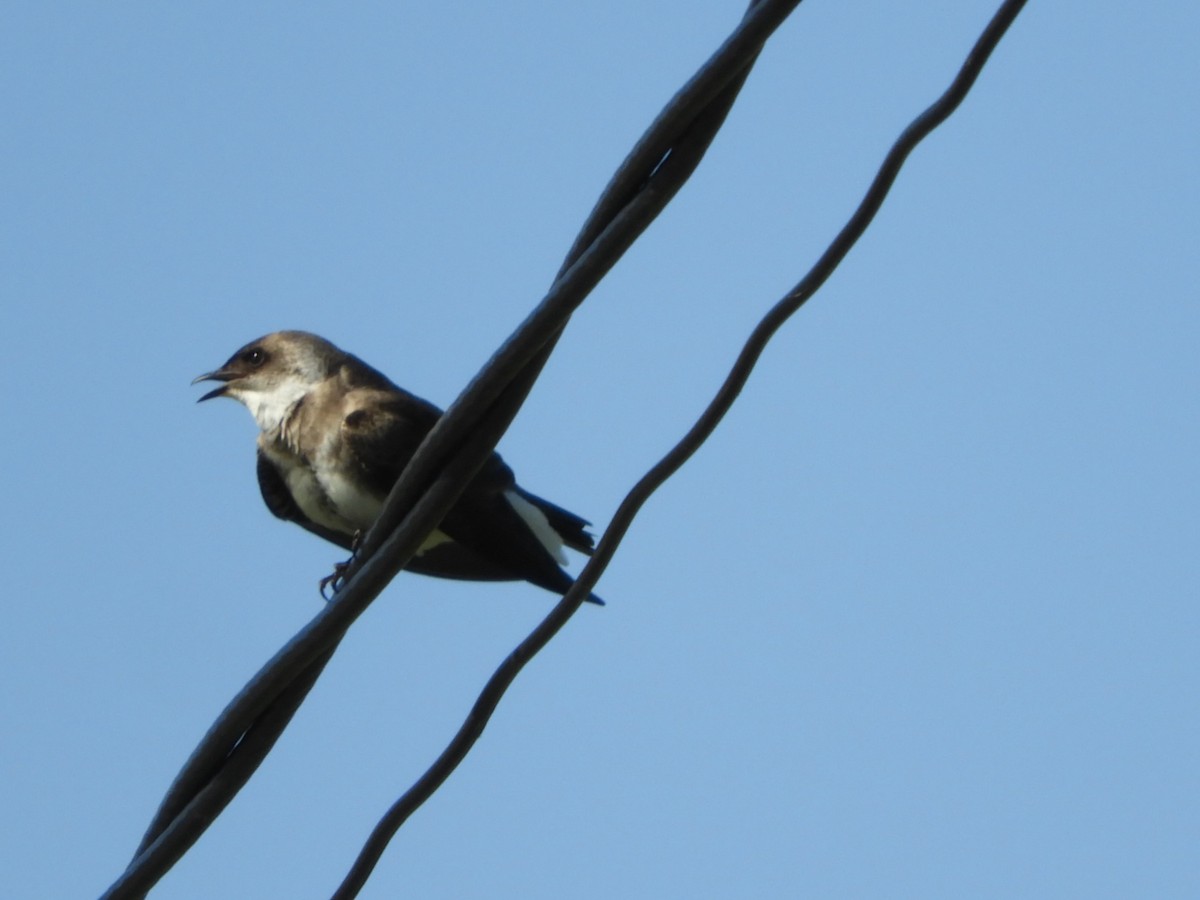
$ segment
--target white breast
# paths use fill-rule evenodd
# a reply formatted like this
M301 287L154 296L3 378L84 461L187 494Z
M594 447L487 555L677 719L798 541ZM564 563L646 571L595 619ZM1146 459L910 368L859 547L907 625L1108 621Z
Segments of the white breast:
M359 527L344 517L332 502L313 471L292 455L283 456L267 451L283 477L288 490L301 511L308 519L327 528L349 535Z
M312 478L313 486L320 493L322 501L326 503L326 509L332 506L338 518L351 526L349 530L366 532L374 523L382 509L383 499L363 490L351 480L335 474L322 477L318 483L316 477ZM417 551L416 556L452 539L439 529L435 529ZM339 530L347 530L343 524Z
M351 524L353 529L365 531L373 524L382 508L382 498L362 489L360 485L351 479L345 477L333 467L327 467L319 477L319 485L332 507L340 517Z

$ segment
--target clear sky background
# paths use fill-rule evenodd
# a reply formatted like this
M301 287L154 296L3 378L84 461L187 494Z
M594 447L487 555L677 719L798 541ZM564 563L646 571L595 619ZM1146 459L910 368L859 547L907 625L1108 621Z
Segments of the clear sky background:
M467 762L397 836L364 898L1200 897L1200 478L1199 53L1196 3L1032 3L1016 22L961 110L914 154L877 221L823 291L778 335L733 413L699 455L647 505L598 589L610 605L584 609L520 678ZM654 114L737 23L742 2L604 2L561 4L8 4L0 15L0 325L4 340L0 474L6 604L0 646L0 885L10 898L96 897L123 868L176 770L228 699L321 605L315 585L343 552L269 516L257 493L251 418L233 402L198 405L189 381L259 334L287 327L317 331L444 406L541 296L601 187ZM899 130L944 89L997 2L809 2L772 39L694 180L581 309L500 450L526 487L605 525L627 489L699 413L758 316L801 276L845 220ZM338 882L372 824L445 745L491 670L548 609L553 597L527 584L480 586L401 575L354 628L271 758L218 822L155 891L154 898L323 898Z

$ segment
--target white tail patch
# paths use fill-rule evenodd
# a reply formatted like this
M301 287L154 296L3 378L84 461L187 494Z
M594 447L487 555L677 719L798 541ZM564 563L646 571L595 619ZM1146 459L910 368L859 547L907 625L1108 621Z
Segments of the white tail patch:
M551 526L547 517L540 509L513 490L506 490L505 496L509 503L555 560L561 565L566 565L568 560L563 549L564 541L557 531Z

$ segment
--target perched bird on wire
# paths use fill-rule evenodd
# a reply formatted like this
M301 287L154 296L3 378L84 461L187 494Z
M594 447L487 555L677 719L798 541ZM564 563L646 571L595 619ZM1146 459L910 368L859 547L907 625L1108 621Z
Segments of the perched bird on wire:
M390 490L414 452L443 413L436 406L397 387L378 371L317 335L299 331L279 331L253 341L235 352L222 366L193 380L222 382L199 401L225 396L245 404L259 426L257 473L263 499L272 513L348 550L375 521ZM574 580L561 566L567 562L563 547L590 555L594 542L586 520L519 487L506 463L494 451L451 509L407 565L409 571L445 578L486 581L522 580L563 595ZM336 581L341 568L321 585ZM587 600L603 604L593 593Z

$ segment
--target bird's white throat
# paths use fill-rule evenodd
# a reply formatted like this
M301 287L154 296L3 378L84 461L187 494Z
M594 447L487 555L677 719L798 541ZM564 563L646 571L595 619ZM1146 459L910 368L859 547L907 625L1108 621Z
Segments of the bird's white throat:
M237 388L229 392L247 407L262 431L269 433L278 430L297 403L308 393L312 385L298 378L293 377L279 382L268 390Z

